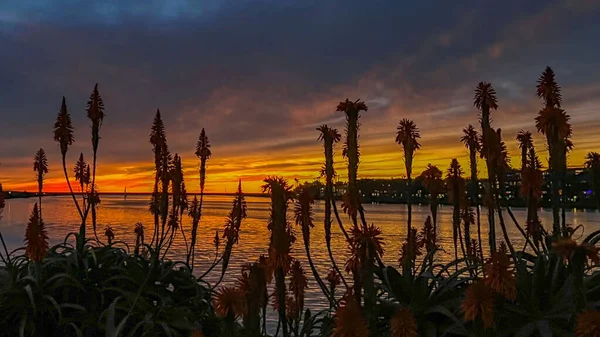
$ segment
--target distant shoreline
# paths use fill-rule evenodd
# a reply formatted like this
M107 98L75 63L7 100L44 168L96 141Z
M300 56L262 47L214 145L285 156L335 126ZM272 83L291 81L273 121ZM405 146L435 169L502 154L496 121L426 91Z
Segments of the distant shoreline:
M362 198L363 204L406 204L405 200L386 198L376 198L365 196ZM5 191L5 199L36 198L38 197L37 193L25 192ZM584 204L569 204L567 209L597 210L598 209ZM66 196L70 196L70 193L66 192L51 192L42 194L45 197ZM269 194L263 193L244 193L244 196L251 197L269 198ZM151 196L152 192L127 192L126 196ZM226 193L224 192L218 193L211 192L203 194L207 196L235 196L235 193ZM125 193L119 192L105 192L98 194L108 196L125 196ZM527 205L512 202L506 205L510 207L523 208ZM416 202L413 201L413 205L428 205L428 203L420 201ZM439 205L452 206L452 203L440 202ZM202 193L190 193L187 195L192 196L199 195ZM550 209L551 207L547 205L541 205L540 208L545 208ZM342 199L339 195L334 198L339 201ZM317 197L316 200L323 200L323 198Z

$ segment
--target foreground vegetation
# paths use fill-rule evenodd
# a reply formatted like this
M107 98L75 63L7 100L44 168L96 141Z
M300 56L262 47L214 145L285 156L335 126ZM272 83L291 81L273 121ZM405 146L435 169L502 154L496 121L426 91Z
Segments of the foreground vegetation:
M342 216L334 199L335 145L343 139L338 130L322 124L318 129L325 159L321 173L325 185L324 237L332 268L326 275L321 275L312 262L310 232L313 227L313 191L302 187L294 191L283 177L266 177L263 189L271 195L270 238L268 254L242 267L234 286L221 286L247 213L241 181L223 231L216 233L214 263L206 270L194 270L196 237L202 221L203 196L208 162L212 155L206 131L201 130L195 155L199 158L200 197L188 198L180 156L169 151L164 125L158 110L149 135L155 162L155 178L149 210L155 218L149 231L139 222L132 229L136 244L131 248L116 239L111 227L97 229L96 212L100 200L96 183L97 153L105 107L96 85L85 109L91 122L92 160L89 165L81 154L75 166L72 186L65 157L75 137L64 97L54 128L54 138L60 146L64 174L81 221L79 230L68 235L62 243L50 248L43 218L42 197L35 206L25 232L25 246L9 253L0 232L0 329L9 336L323 336L346 337L386 336L399 337L428 336L600 336L600 311L599 230L576 242L573 236L579 230L567 224L559 193L567 165L567 153L572 149L570 117L562 108L562 96L550 67L538 79L537 94L543 105L535 120L537 129L546 137L552 178L553 222L550 230L543 227L538 216L538 203L541 196L542 168L530 132L522 131L516 136L521 148L522 194L527 200L527 221L522 227L502 198L505 175L510 164L501 129L491 127L491 113L499 107L495 91L490 83L480 82L475 89L474 105L480 112L481 133L470 124L460 139L469 151L469 180L477 179L477 160L485 161L488 181L482 192L474 182L467 191L465 172L457 159L452 160L445 174L433 164L416 177L429 190L431 215L419 229L412 224L411 193L407 193L407 235L400 252L386 252L380 229L366 220L358 188L360 115L368 110L365 102L345 100L336 109L347 117L342 154L347 163L348 188L341 205ZM445 185L452 197L453 217L452 225L455 259L447 264L437 263L437 199ZM412 160L421 147L419 130L414 122L405 118L398 124L396 141L402 150L409 187L413 179ZM308 286L309 273L330 305L317 313L305 307L305 290ZM330 247L333 230L340 232L348 243L348 260L337 260ZM49 166L43 148L36 153L34 164L40 193ZM180 236L188 249L180 262L166 258L173 241ZM514 247L506 226L516 226L526 240L525 247ZM597 179L600 168L600 154L589 153L586 165ZM294 244L303 245L308 264L304 266L290 252ZM399 255L397 266L385 265L381 259L383 253ZM266 317L274 311L278 320L276 329L267 330ZM482 221L478 205L480 193L487 210L487 221ZM210 272L220 273L220 279L212 285L204 280ZM192 228L183 229L183 216L191 218ZM488 230L489 242L482 242L482 230ZM500 227L502 238L496 238L496 227ZM0 192L0 210L5 206ZM93 233L86 233L89 224Z

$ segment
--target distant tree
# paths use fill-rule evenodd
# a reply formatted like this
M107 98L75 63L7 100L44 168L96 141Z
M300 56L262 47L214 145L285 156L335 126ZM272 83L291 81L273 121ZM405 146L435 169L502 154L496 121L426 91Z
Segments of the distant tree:
M589 152L586 156L585 166L590 172L592 177L593 187L593 193L596 200L597 206L600 210L600 153L596 152Z
M408 211L407 230L407 235L409 235L411 230L412 212L411 196L412 192L412 165L415 153L416 150L420 149L421 145L418 140L421 138L419 130L414 122L408 119L401 119L397 127L396 140L397 144L401 145L404 156L404 160L407 178L408 189L406 198Z

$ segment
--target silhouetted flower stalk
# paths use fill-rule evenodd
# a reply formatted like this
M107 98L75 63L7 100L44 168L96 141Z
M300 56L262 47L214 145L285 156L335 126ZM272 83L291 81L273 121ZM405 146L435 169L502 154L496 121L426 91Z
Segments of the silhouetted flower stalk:
M144 228L143 223L139 222L135 224L134 232L136 235L135 254L135 255L139 255L139 251L140 247L144 245Z
M437 212L439 203L438 199L439 195L442 191L443 186L442 175L441 170L434 165L428 164L427 168L423 171L419 177L422 181L423 186L426 188L429 193L430 197L429 198L430 210L433 221L433 231L437 234Z
M84 226L84 216L81 208L73 192L66 166L66 154L70 145L72 145L74 141L73 128L70 115L67 108L65 97L63 96L62 102L54 126L54 141L58 142L60 147L62 160L63 171L67 184L75 205L82 221L82 225Z
M42 205L43 185L45 174L49 173L48 172L48 161L44 150L41 147L36 153L34 159L34 163L33 168L36 173L37 177L38 189L38 193L40 220L42 217Z
M93 160L92 163L92 175L90 179L92 189L91 194L94 195L96 184L97 153L100 136L100 130L105 116L104 111L104 104L101 96L98 91L98 84L96 84L87 103L87 116L92 123L91 129L92 139ZM92 224L95 236L97 237L96 230L96 218L95 213L96 207L96 203L89 202L87 207L92 209ZM82 238L85 238L85 224L83 224Z
M106 236L108 243L108 245L112 245L113 239L114 241L115 236L114 232L111 226L107 226L105 229L104 235Z
M541 170L542 166L540 161L536 154L531 133L521 130L517 135L517 139L521 153L521 195L526 199L527 205L526 235L532 239L535 247L531 247L535 250L539 248L539 243L542 242L542 229L540 220L537 211L539 200L542 194L543 175Z
M479 135L473 126L469 124L466 128L463 128L463 136L461 137L461 141L469 151L470 170L471 176L470 175L471 184L470 192L471 204L476 207L477 237L480 257L483 257L483 248L481 234L481 216L480 211L479 188L479 182L477 178L478 173L477 168L477 155L481 150L480 138Z
M48 237L43 220L37 203L35 203L26 228L25 237L25 249L27 257L34 262L41 262L48 250Z
M291 189L286 180L280 177L268 177L263 187L263 191L268 191L271 196L271 214L268 227L271 233L269 249L269 259L275 273L276 301L280 304L278 310L280 323L281 323L284 337L289 337L286 309L284 304L286 303L286 293L285 276L288 272L290 267L291 259L290 253L291 245L295 240L292 230L287 221L286 212L287 214L288 203L291 198Z
M334 318L335 326L331 335L331 337L369 337L369 329L366 321L361 312L359 304L356 302L355 297L349 290L341 300L340 304L335 313Z
M227 270L234 245L238 243L239 237L239 233L241 226L242 220L247 217L247 205L242 189L240 179L236 193L236 194L232 203L232 208L228 216L222 236L225 240L225 246L223 254L220 259L222 262L222 268L219 281L215 285L215 287L222 281Z
M84 208L86 208L86 195L87 187L90 183L90 175L89 177L90 171L89 166L85 161L82 153L81 152L79 158L74 167L74 172L75 180L79 183L80 187L80 191L82 198L82 203ZM86 188L83 187L86 186Z
M210 142L203 127L196 145L196 155L200 160L199 170L200 190L200 199L198 203L196 196L194 205L195 209L192 219L193 224L191 238L191 242L187 257L187 263L190 264L190 258L193 267L197 232L197 228L201 219L204 192L206 177L206 165L212 154L210 147Z
M559 192L562 172L566 171L566 156L567 148L566 143L571 136L572 131L570 121L570 117L561 107L562 100L561 89L556 82L554 72L550 67L546 67L537 82L537 97L542 99L546 105L539 112L537 117L535 118L537 130L546 136L549 155L549 171L551 175L553 222L553 234L555 237L559 235L561 230L559 210L560 204L560 197ZM562 228L564 232L566 224L563 223Z
M334 145L342 139L337 129L328 127L327 125L321 125L317 130L321 132L318 139L323 141L325 162L323 167L321 170L321 176L325 176L325 192L324 190L325 207L324 224L326 244L329 256L333 267L337 271L345 286L348 287L348 286L334 258L331 247L331 227L332 221L331 217L332 205L336 212L336 217L339 227L348 241L349 237L337 213L336 202L333 195L333 180L336 174L334 167Z
M468 286L465 292L465 296L461 304L461 306L464 316L465 321L475 321L478 317L481 321L485 329L491 328L494 324L494 303L495 299L494 294L486 285L483 280L478 280Z
M471 246L473 241L471 237L471 227L475 222L475 215L473 210L469 205L468 201L463 201L462 204L460 218L461 216L462 228L464 235L464 244L466 248L467 256L474 255L472 254L468 254L469 251L473 251Z
M261 336L260 327L260 323L261 311L267 303L267 282L264 267L259 263L255 262L243 270L241 276L236 283L237 287L244 294L245 306L245 313L243 316L243 323L249 337L257 337ZM265 311L262 316L266 315Z
M351 256L346 266L346 270L353 273L355 283L354 287L356 302L360 304L360 295L361 289L364 289L364 306L369 326L370 333L376 333L376 315L375 310L376 294L376 290L374 282L374 263L384 254L384 243L381 237L381 230L372 224L365 228L352 227L349 245Z
M455 157L451 162L450 166L447 171L446 177L450 191L450 195L453 205L453 239L455 260L458 260L458 244L460 223L460 212L461 210L460 205L461 199L464 194L464 179L462 176L463 172L461 166Z
M154 231L151 245L156 241L158 246L159 234L159 221L160 209L159 184L161 175L162 165L163 149L165 149L166 141L165 128L161 117L160 110L157 109L156 115L155 115L151 129L149 142L153 146L155 169L155 177L151 202L150 209L154 217Z
M419 234L422 241L421 246L423 246L428 254L433 252L439 248L437 241L437 234L432 224L432 220L430 216L428 216L425 221L423 226ZM403 257L407 250L403 248L401 253ZM413 235L413 239L415 239L419 236ZM418 254L414 254L415 257ZM433 256L430 257L433 259Z
M329 292L333 298L335 298L335 294L336 288L340 285L341 279L339 275L339 272L334 269L330 269L326 277L327 282L329 287ZM331 303L330 304L330 309L334 308L333 307ZM348 287L345 288L348 289Z
M404 156L403 157L405 165L407 180L407 195L406 197L408 213L407 222L407 236L410 231L412 220L412 205L411 201L412 187L412 165L415 153L416 150L420 149L421 145L418 140L421 136L419 130L416 125L412 120L402 119L397 126L396 141L399 145L401 145Z
M409 232L406 238L401 247L399 261L399 265L403 268L403 272L408 275L414 272L416 266L415 264L416 258L422 254L422 249L424 241L422 237L418 232L416 228L412 227ZM426 219L425 226L428 226L428 221ZM429 224L431 223L429 220Z
M312 206L314 202L314 198L311 192L308 188L301 188L301 189L298 195L294 210L295 219L296 225L300 226L301 228L304 246L308 262L312 273L323 293L325 295L332 305L336 302L331 296L325 284L315 268L310 251L310 230L314 227L313 218Z
M498 107L497 102L496 92L491 83L484 82L480 82L475 89L474 101L474 105L480 112L480 119L482 131L481 140L482 147L481 152L481 157L485 159L488 172L488 180L486 188L487 192L490 196L492 202L494 202L494 196L493 192L496 182L496 177L488 159L490 156L489 149L486 145L489 141L491 126L491 110L497 110ZM496 251L495 221L494 215L495 211L495 207L488 207L489 239L490 251Z
M169 212L169 217L167 231L164 237L168 237L166 243L167 248L164 250L163 255L166 255L175 239L178 229L181 229L187 253L188 249L188 245L182 226L182 214L187 206L187 194L185 190L184 175L180 156L176 153L173 158L172 165L169 166L169 180L171 183L172 198L171 209Z
M290 272L289 289L292 295L291 297L291 301L288 301L287 316L296 335L298 334L299 327L301 316L304 310L304 305L305 289L308 288L308 280L299 260L294 260L291 265Z
M498 193L498 189L495 185L492 189L492 193L494 200L494 205L498 213L498 217L504 239L510 251L513 258L516 262L516 254L507 231L502 209L501 203L505 203L505 198L506 194L505 187L506 170L510 168L509 163L509 158L507 148L502 138L501 128L494 131L491 127L490 129L487 146L488 152L489 154L488 161L493 170L493 174L496 178L497 184L499 187L500 193ZM524 231L521 233L526 237ZM514 223L520 228L517 222ZM505 207L509 210L508 206Z
M391 337L418 337L418 328L417 323L412 312L409 308L401 308L393 316L390 321L390 327Z
M200 215L201 211L200 202L196 195L189 205L188 214L192 221L191 238L190 246L186 257L186 261L189 267L192 269L194 268L194 261L195 249L197 234L198 227L200 219ZM217 232L216 241L217 251L218 253L218 234Z
M237 287L220 287L213 295L213 305L215 309L215 313L220 317L224 319L223 325L222 323L221 335L225 337L233 337L235 334L235 323L236 319L244 314L244 295Z
M336 111L343 111L346 116L346 137L342 154L348 161L348 190L344 198L343 208L350 216L354 226L358 226L357 215L360 211L363 228L368 226L364 218L360 197L357 184L357 179L359 160L360 155L358 139L359 139L360 115L360 111L368 111L368 108L364 102L359 99L353 102L347 99L338 104Z

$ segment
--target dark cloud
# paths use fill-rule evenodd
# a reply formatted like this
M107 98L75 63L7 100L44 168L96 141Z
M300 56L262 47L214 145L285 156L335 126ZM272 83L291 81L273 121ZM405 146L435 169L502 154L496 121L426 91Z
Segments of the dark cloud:
M567 95L568 87L579 87L567 100L573 104L582 104L598 94L600 47L592 42L600 32L596 21L599 8L589 4L595 1L460 2L339 1L178 1L46 1L0 4L0 114L1 118L0 159L16 167L40 147L54 149L51 128L63 94L66 98L77 130L77 141L71 156L87 150L89 124L85 117L85 101L97 81L108 109L102 133L101 163L137 163L151 159L148 131L157 108L161 108L171 148L191 158L199 131L204 126L216 150L223 156L293 152L314 145L317 152L315 125L327 121L342 129L343 121L334 110L337 100L361 96L372 108L364 115L362 140L375 144L393 134L398 117L413 117L434 144L444 144L451 129L475 122L476 113L471 104L472 88L480 80L494 81L500 100L501 114L494 120L508 124L511 130L524 123L523 110L536 112L533 90L537 76L547 64L554 66ZM137 173L152 167L146 165L129 171Z

